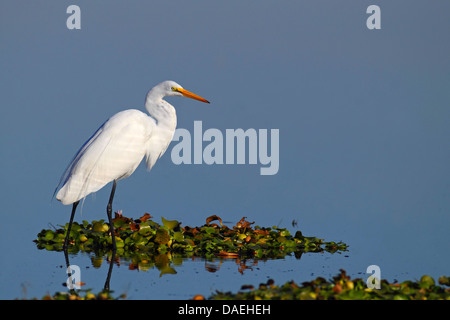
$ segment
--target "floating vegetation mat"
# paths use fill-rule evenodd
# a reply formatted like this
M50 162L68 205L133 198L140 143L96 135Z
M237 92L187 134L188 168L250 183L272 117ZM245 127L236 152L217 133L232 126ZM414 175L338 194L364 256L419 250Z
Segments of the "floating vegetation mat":
M380 280L380 289L370 289L364 280L360 279L350 279L344 270L340 270L339 274L334 276L332 280L327 280L321 277L309 282L305 282L300 285L292 281L279 286L274 284L274 280L270 280L266 283L260 284L258 288L246 285L241 287L241 291L235 293L218 291L207 299L220 300L442 300L450 300L450 277L443 276L438 279L439 286L432 277L425 275L418 281L405 281L401 283L389 283L385 280ZM199 295L192 298L195 299L205 299L203 296Z
M328 242L315 237L305 237L299 230L293 236L286 228L253 226L254 222L248 222L244 217L231 228L223 224L221 218L217 216L211 216L206 219L206 224L200 227L181 226L181 223L175 220L170 221L162 217L162 224L156 223L148 213L138 219L127 218L119 213L115 213L114 224L117 249L117 255L121 257L136 257L137 254L151 256L164 254L181 255L185 257L193 256L208 258L213 257L236 258L269 259L283 258L287 255L299 255L306 252L328 252L333 253L346 251L348 246L341 242ZM70 238L69 253L83 252L94 253L98 256L111 251L111 237L108 224L103 220L89 222L85 220L81 223L74 222L71 229ZM35 241L39 249L62 251L65 236L68 224L59 228L41 230Z
M401 283L389 283L385 280L380 280L380 289L369 289L365 281L359 278L351 279L344 270L340 270L340 273L329 280L319 277L309 282L304 282L300 285L291 280L280 286L276 285L273 280L260 284L258 288L248 285L242 286L240 291L236 293L218 291L206 299L211 300L450 300L450 277L442 276L438 279L438 285L432 277L425 275L418 281L405 281ZM44 300L104 300L127 299L126 293L115 297L114 292L102 291L96 294L92 293L91 290L74 290L70 292L58 292L53 295L48 294L41 298ZM191 298L194 300L205 300L205 296L197 295Z

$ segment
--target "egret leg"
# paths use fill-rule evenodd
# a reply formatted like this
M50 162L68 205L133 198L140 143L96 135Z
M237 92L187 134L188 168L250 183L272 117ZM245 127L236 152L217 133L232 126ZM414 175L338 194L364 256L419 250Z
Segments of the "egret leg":
M114 263L115 257L115 251L113 251L112 254L110 262L110 266L109 267L107 276L104 287L104 291L110 291L110 283L111 275Z
M108 217L111 234L112 239L113 251L114 253L116 250L116 244L114 231L114 227L112 219L112 204L115 192L116 186L116 180L114 180L113 183L112 191L111 192L109 201L107 207L107 215Z
M65 259L66 263L66 268L68 275L68 281L65 283L72 283L72 273L70 268L69 270L70 265L69 258L67 251L68 250L64 250ZM71 293L75 293L73 286L68 286L68 289L69 287Z
M71 228L73 221L76 209L79 202L80 201L77 201L73 203L73 206L72 211L68 228L65 239L63 246L63 250L66 251L68 246L69 239Z

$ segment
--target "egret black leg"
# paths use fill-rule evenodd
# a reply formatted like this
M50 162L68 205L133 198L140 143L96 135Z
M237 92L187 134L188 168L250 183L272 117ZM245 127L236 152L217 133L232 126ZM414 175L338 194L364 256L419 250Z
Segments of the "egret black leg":
M72 272L71 272L69 258L67 250L64 250L65 259L66 263L66 269L68 276L68 280L67 278L66 284L71 284L73 283L72 276ZM68 290L69 289L71 293L75 293L75 291L72 284L72 286L68 286Z
M109 267L107 276L104 287L104 291L110 291L110 283L111 275L114 263L115 257L115 251L113 251L112 254L110 262L110 266Z
M71 228L73 221L76 209L79 202L80 201L77 201L73 203L73 206L72 211L68 228L63 246L63 250L66 251L68 247L69 239Z
M111 192L109 201L107 207L107 215L108 217L111 234L112 240L113 252L117 251L116 250L116 244L114 231L114 227L112 219L112 204L115 192L116 186L116 180L114 180L113 183L112 191Z

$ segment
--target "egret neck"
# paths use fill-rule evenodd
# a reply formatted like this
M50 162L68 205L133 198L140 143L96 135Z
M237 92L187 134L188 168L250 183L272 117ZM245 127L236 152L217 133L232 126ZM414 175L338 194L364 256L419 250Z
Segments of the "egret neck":
M171 130L175 130L177 124L177 120L175 108L170 104L163 99L165 95L160 89L159 91L157 86L148 92L146 99L145 107L148 112L153 119L155 119L157 125L166 129Z

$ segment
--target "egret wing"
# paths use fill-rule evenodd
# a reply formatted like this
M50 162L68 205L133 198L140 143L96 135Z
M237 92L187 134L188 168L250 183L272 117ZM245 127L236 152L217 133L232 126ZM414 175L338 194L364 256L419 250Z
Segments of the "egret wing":
M146 150L146 161L147 169L150 170L154 165L159 158L164 154L173 138L174 131L169 128L159 127L155 127L148 142Z
M126 110L117 114L105 122L94 134L80 149L67 169L61 180L62 186L56 197L59 200L64 204L69 204L79 200L91 193L99 190L109 182L127 177L133 173L146 153L146 149L154 124L148 116L137 110Z

